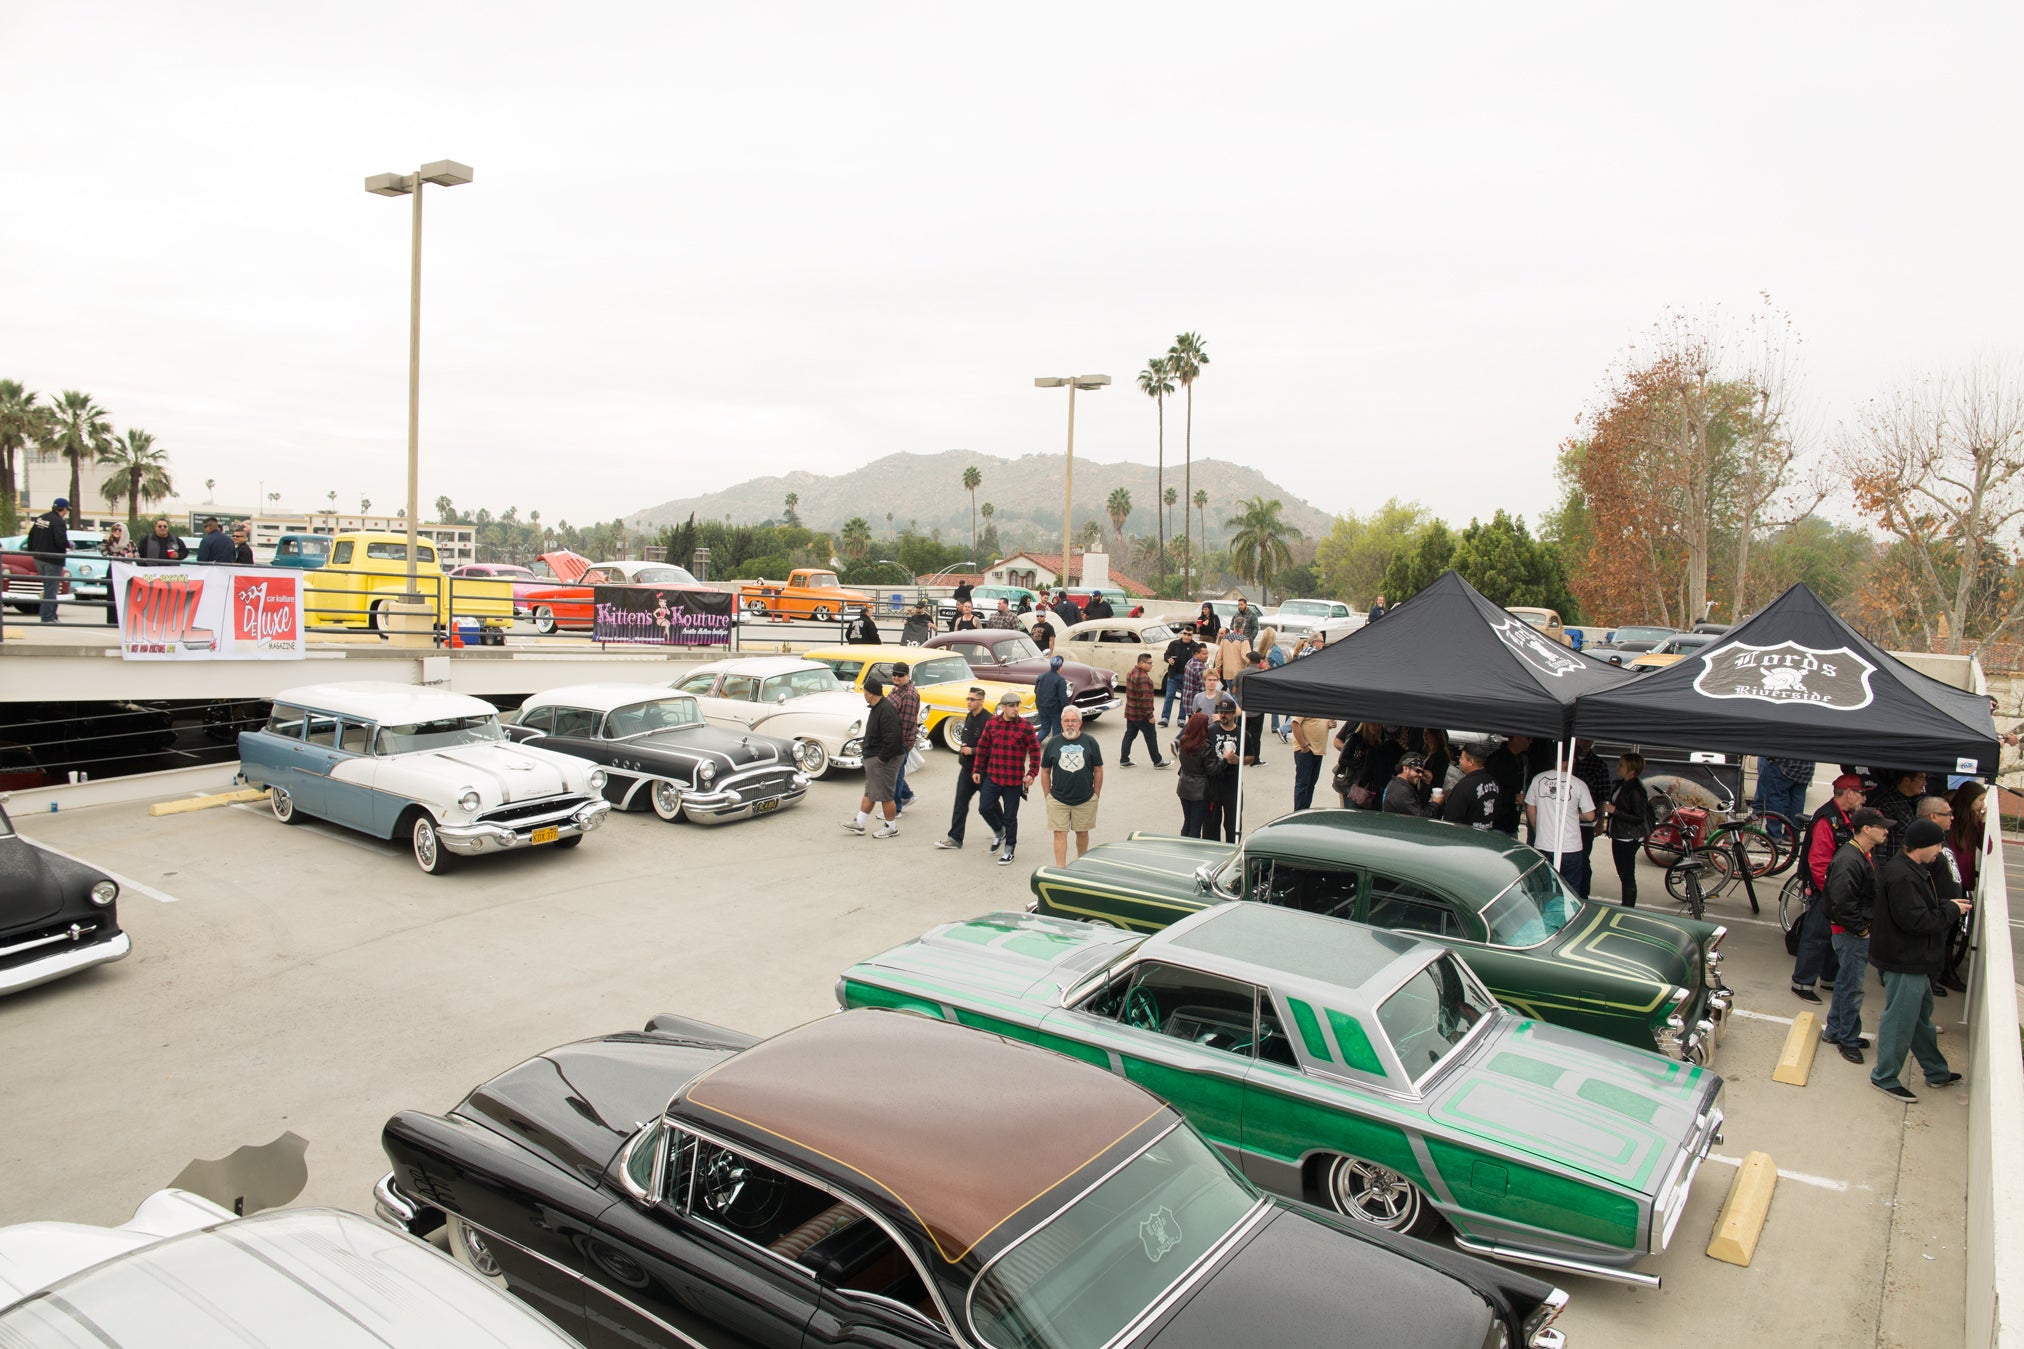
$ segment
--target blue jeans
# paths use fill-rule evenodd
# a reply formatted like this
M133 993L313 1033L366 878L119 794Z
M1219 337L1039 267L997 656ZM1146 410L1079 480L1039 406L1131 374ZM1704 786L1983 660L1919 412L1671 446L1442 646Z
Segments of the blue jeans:
M1916 1058L1929 1085L1950 1075L1949 1063L1940 1052L1932 1016L1934 999L1929 975L1881 971L1886 999L1875 1041L1876 1061L1871 1073L1871 1081L1882 1088L1900 1085L1899 1077L1907 1052Z
M1164 699L1159 718L1160 725L1164 726L1170 724L1174 707L1180 698L1181 686L1181 679L1178 675L1168 677L1164 682Z
M1209 804L1206 800L1192 801L1183 799L1181 803L1183 818L1181 833L1183 837L1201 839L1203 835Z
M1861 1034L1861 1016L1868 965L1869 937L1844 932L1831 933L1834 954L1840 964L1834 981L1833 995L1824 1033L1825 1040L1849 1047L1857 1047Z
M1832 986L1837 977L1838 965L1824 898L1816 896L1809 903L1801 919L1801 935L1791 984L1797 988L1811 988L1823 978Z
M1578 848L1562 854L1559 861L1559 874L1577 896L1587 897L1590 877L1590 862L1586 853Z
M1294 810L1310 809L1324 760L1323 756L1297 750L1294 755Z
M895 794L894 800L896 809L903 808L913 800L914 794L907 785L906 779L905 756L902 756L894 790Z
M1803 829L1805 825L1804 800L1808 784L1790 783L1774 769L1760 768L1756 791L1752 801L1753 808L1760 812L1774 811L1793 819Z
M1003 834L1003 848L1008 852L1016 847L1018 813L1022 800L1019 786L1003 787L986 777L979 787L979 814L983 821L996 834Z
M58 600L64 568L63 564L38 558L35 563L42 578L42 601L39 612L40 622L48 624L58 622Z
M1143 736L1147 754L1156 765L1162 763L1152 721L1125 721L1125 733L1120 755L1120 764L1131 763L1130 757L1135 738Z
M1035 728L1039 740L1043 747L1048 739L1059 733L1061 708L1037 708L1038 721Z

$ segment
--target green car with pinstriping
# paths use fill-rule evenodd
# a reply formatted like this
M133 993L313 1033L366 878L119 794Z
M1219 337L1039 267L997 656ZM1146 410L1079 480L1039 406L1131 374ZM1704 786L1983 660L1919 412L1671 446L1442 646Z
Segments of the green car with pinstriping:
M1701 1162L1720 1139L1722 1080L1710 1070L1508 1012L1447 949L1400 934L1267 905L1227 903L1191 915L1153 935L1008 911L945 926L846 970L836 987L839 1007L896 1007L1002 1034L1100 1065L1165 1097L1261 1186L1389 1230L1425 1235L1445 1224L1461 1248L1480 1255L1656 1286L1636 1264L1668 1245Z
M1033 912L1151 932L1216 902L1253 900L1371 924L1442 944L1455 952L1508 1008L1526 1015L1704 1065L1711 1064L1732 1000L1721 978L1722 925L1576 897L1543 854L1509 836L1442 822L1366 811L1312 810L1290 814L1249 832L1241 846L1143 833L1096 847L1066 867L1042 867L1032 875Z

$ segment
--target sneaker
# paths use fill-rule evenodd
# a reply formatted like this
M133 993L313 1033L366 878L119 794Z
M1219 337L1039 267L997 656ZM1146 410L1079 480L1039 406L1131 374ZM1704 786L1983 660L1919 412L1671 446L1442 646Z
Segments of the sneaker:
M1932 993L1935 998L1945 998L1949 996L1947 987L1936 980L1932 984Z
M1871 1085L1887 1096L1904 1104L1916 1103L1919 1099L1916 1095L1900 1084L1885 1086L1872 1080Z
M850 832L861 835L866 832L866 826L853 818L841 821L841 827Z
M1865 1062L1862 1049L1852 1044L1841 1044L1839 1048L1840 1055L1848 1062L1859 1065Z
M1793 995L1804 1001L1815 1004L1820 1004L1823 1000L1813 988L1794 985L1790 988Z
M1161 728L1166 728L1170 726L1169 720L1163 719L1156 724Z
M1861 1037L1859 1036L1856 1041L1856 1047L1860 1049L1867 1049L1871 1047L1871 1040L1867 1037ZM1837 1043L1824 1033L1821 1035L1821 1042L1830 1044Z
M1930 1089L1940 1089L1951 1086L1963 1080L1963 1075L1957 1072L1950 1072L1940 1079L1928 1079L1925 1085Z
M950 836L937 841L934 845L935 848L943 850L960 850L963 846L962 842Z
M882 839L896 837L900 831L898 826L897 819L885 823L870 836L876 839Z
M1134 766L1131 760L1125 759L1120 759L1118 767L1129 767Z
M1163 769L1169 767L1171 761L1167 760L1156 759L1153 766L1157 769Z
M1014 851L1008 847L1001 854L998 859L998 864L1002 866L1009 865L1014 861Z
M990 851L996 852L1004 850L1004 836L1002 832L994 832Z

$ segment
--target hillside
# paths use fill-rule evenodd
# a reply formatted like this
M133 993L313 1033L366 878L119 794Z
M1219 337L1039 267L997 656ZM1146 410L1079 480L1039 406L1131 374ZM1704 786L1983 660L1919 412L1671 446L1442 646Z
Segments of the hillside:
M925 534L939 528L952 541L970 530L970 495L960 486L964 469L975 465L983 475L976 502L993 502L999 533L1009 548L1059 540L1063 455L1038 453L1010 460L958 450L935 454L891 454L844 474L825 476L804 472L753 479L716 493L667 501L626 517L629 529L677 524L691 515L750 523L782 518L786 494L798 493L801 522L818 530L836 530L853 515L863 515L880 535L886 533L888 513L896 530L910 526ZM1198 459L1193 466L1193 486L1209 492L1208 531L1212 541L1228 533L1221 525L1238 501L1258 494L1284 503L1283 518L1315 540L1328 530L1332 517L1249 468L1222 460ZM1124 486L1134 500L1127 533L1152 533L1156 469L1150 464L1096 462L1077 455L1075 479L1075 524L1094 517L1110 532L1104 505L1113 487ZM1181 487L1181 468L1168 464L1167 484ZM1179 520L1170 518L1169 531L1178 534Z

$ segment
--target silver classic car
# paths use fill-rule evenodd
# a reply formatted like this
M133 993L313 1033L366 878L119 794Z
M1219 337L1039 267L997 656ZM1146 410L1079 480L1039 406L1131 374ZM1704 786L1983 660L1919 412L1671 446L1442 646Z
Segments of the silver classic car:
M532 696L506 721L514 739L600 765L608 778L603 792L622 811L649 807L664 820L720 824L769 813L802 800L809 783L802 743L769 735L721 729L706 723L696 697L653 685L572 685Z
M828 665L794 656L732 658L701 666L683 677L674 687L695 697L707 722L726 730L757 731L799 743L803 770L810 779L820 779L832 768L857 769L863 766L862 732L867 709L861 694L843 684Z
M604 771L579 759L512 744L493 706L476 698L392 683L358 682L299 687L277 694L265 728L239 734L242 771L247 781L270 788L270 808L285 825L310 815L381 837L409 840L418 866L434 875L447 870L456 856L547 845L573 847L608 814Z

